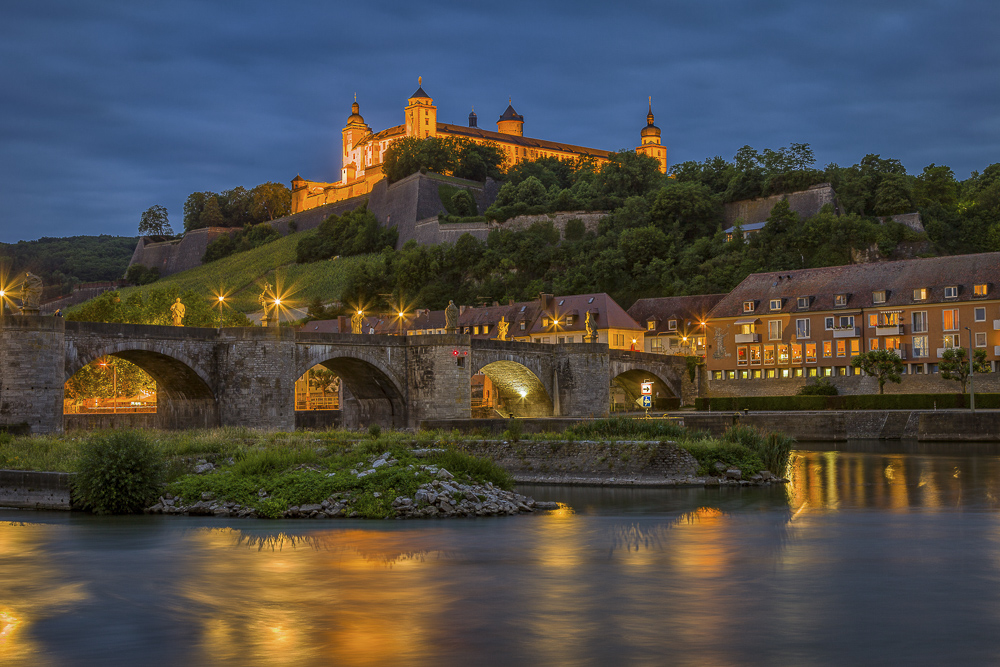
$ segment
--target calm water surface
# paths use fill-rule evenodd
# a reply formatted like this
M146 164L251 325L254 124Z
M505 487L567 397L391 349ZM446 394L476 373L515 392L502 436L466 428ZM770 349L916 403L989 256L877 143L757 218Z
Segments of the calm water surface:
M543 515L497 519L401 522L264 522L165 517L100 518L79 514L0 511L0 665L693 665L996 664L1000 656L1000 454L989 449L916 447L883 454L874 445L850 451L796 451L787 488L642 490L522 487L538 499L559 500L572 508Z

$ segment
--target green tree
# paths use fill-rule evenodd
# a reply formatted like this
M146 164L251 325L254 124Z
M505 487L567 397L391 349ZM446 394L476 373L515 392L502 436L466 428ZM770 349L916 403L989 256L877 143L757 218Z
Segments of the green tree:
M152 235L161 236L174 234L169 224L167 209L160 205L154 205L142 213L138 229L140 235Z
M970 374L970 366L967 349L963 348L946 349L939 365L940 374L943 379L960 381L962 394L966 393L967 385ZM986 350L979 349L974 352L972 361L974 372L979 373L989 372L989 367L986 361Z
M204 227L201 221L201 216L204 210L206 203L209 198L215 198L217 195L211 192L196 192L190 194L184 204L184 228L185 232Z
M227 226L227 221L223 213L218 196L214 195L207 198L203 209L200 216L200 227L216 227Z
M905 175L896 173L884 175L876 190L873 209L875 214L881 216L889 216L913 211L912 197L908 180Z
M152 377L136 365L118 357L110 356L95 361L85 366L72 376L65 384L64 392L66 397L78 403L91 398L112 398L116 396L127 398L142 394L155 394L156 384Z
M266 182L253 188L249 194L250 203L249 210L255 222L269 221L291 214L291 190L282 184L271 182Z
M894 352L884 349L879 349L866 352L852 358L851 365L856 368L860 368L865 374L876 378L878 382L880 395L884 393L884 385L887 380L897 384L901 382L901 376L903 365L901 358Z
M452 210L455 215L466 217L476 216L478 213L476 202L469 190L461 189L455 192L451 198Z

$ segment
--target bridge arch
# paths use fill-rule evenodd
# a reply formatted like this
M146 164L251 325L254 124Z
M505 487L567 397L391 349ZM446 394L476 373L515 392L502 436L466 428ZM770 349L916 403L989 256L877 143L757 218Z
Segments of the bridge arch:
M105 345L87 349L85 353L76 355L64 364L64 383L88 364L108 356L114 356L128 361L141 369L157 382L157 426L166 429L193 428L211 428L219 425L219 411L211 376L193 360L178 350L157 349L155 343L144 344L140 341L115 341Z
M473 375L482 374L490 379L497 397L497 410L504 415L512 414L516 417L548 417L554 415L554 407L551 395L537 373L522 363L509 359L499 359L481 364L479 368L473 368Z
M626 410L637 410L641 409L636 401L641 395L641 384L648 381L652 383L653 409L667 409L676 407L676 402L682 398L681 390L678 382L662 369L654 368L640 364L613 364L611 370L611 378L612 394L616 387L624 396L624 406ZM612 397L613 403L616 398Z
M333 349L313 347L296 362L295 377L299 378L316 365L323 366L340 377L343 395L341 406L341 423L349 428L374 424L394 428L405 428L407 424L407 405L405 394L391 371L379 360L372 358L364 359L357 355Z

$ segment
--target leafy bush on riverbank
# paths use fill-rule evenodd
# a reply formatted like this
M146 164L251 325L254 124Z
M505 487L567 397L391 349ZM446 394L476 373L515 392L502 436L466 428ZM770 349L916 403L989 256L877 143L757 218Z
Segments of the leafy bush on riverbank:
M705 439L677 443L689 451L698 461L700 466L699 474L713 474L715 463L724 463L727 467L739 468L745 477L751 476L765 469L776 475L783 476L787 466L794 439L779 433L768 433L749 426L736 425L727 429L721 440Z
M154 501L160 492L164 469L164 457L158 447L143 432L132 430L114 432L89 439L82 447L78 473L73 482L74 499L79 505L98 514L126 514L140 512Z

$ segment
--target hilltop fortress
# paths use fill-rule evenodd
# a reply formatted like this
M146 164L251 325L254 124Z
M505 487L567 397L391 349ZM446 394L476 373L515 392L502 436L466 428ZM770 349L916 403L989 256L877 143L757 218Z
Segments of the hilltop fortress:
M356 99L352 106L352 111L342 132L342 167L340 180L336 182L308 181L297 175L292 182L292 214L370 193L377 182L384 179L382 167L385 151L393 141L406 137L420 138L444 137L465 138L481 144L493 143L505 154L507 167L522 161L550 157L565 159L590 159L599 164L607 161L610 151L527 137L523 135L524 117L516 112L510 103L497 122L497 131L479 128L474 110L469 115L468 126L437 122L437 108L422 87L422 79L418 77L418 88L408 99L404 112L404 123L375 133L365 122ZM663 173L667 171L667 148L661 144L660 131L654 124L650 101L647 124L641 131L641 145L635 149L637 153L647 155L657 160Z

